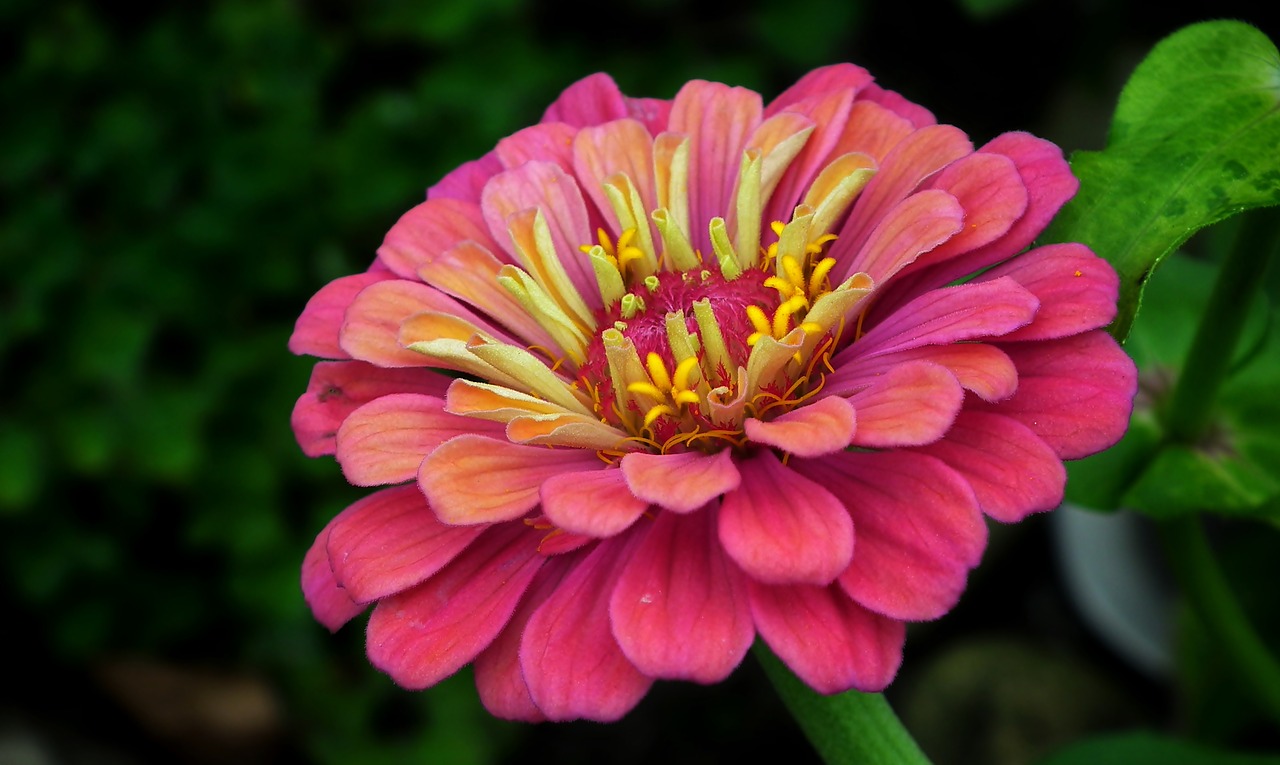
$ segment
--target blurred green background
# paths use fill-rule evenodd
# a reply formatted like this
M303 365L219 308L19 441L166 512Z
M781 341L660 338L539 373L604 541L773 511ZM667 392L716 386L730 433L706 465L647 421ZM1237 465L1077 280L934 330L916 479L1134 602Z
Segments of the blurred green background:
M402 692L365 663L358 623L332 637L310 619L297 586L301 556L325 522L356 497L332 461L303 458L287 425L313 362L290 356L284 344L307 298L327 280L366 267L387 228L442 174L534 120L563 87L592 71L608 70L628 94L670 97L687 78L718 79L773 95L813 66L849 59L982 142L1007 129L1029 129L1071 148L1100 149L1118 87L1153 42L1188 22L1226 16L1249 20L1277 36L1248 0L1149 9L1139 2L972 0L917 3L827 0L587 3L504 0L348 3L253 0L180 4L0 1L0 591L6 659L0 678L0 763L286 762L309 763L585 761L693 763L763 752L809 751L751 660L722 687L662 683L622 725L522 726L493 721L480 708L466 671L426 694ZM1032 742L1000 761L1015 762L1089 729L1161 720L1167 709L1163 687L1123 666L1079 627L1047 563L1044 518L993 536L992 552L954 616L912 633L900 694L910 707L913 674L956 644L995 650L1005 670L1022 655L1068 695L1083 694L1092 710L1025 735ZM1005 736L999 719L985 719L965 735Z

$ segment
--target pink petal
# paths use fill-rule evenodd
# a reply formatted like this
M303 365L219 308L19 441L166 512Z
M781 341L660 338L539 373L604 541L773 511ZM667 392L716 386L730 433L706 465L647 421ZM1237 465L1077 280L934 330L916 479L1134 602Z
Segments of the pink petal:
M315 366L306 391L297 401L291 416L291 424L298 442L306 455L312 457L335 453L336 435L341 424L355 409L376 398L393 393L409 392L442 397L453 379L429 370L408 368L400 369L383 369L364 362L319 362Z
M1067 476L1064 466L1052 448L1025 426L1010 418L984 412L964 411L944 438L919 450L938 458L962 475L973 489L982 510L996 520L1008 523L1019 521L1034 512L1051 510L1061 503Z
M1021 422L1049 444L1062 459L1078 459L1109 447L1119 440L1127 428L1136 389L1136 367L1111 336L1100 329L1056 340L1031 343L1010 343L1001 346L1019 369L1019 389L1011 399L995 404L975 403L976 408L1012 417Z
M427 200L444 199L455 199L473 203L479 203L481 191L487 180L503 169L494 151L489 153L479 159L464 163L449 173L436 184L427 190Z
M587 208L577 181L557 164L543 161L531 161L495 176L484 189L481 205L486 222L497 241L512 254L516 252L507 223L511 216L533 208L540 210L548 226L554 247L568 277L587 304L594 309L601 308L599 288L589 259L578 250L579 245L595 243L596 237L590 223Z
M956 127L941 125L917 130L902 139L882 161L880 171L868 184L855 203L847 223L839 233L841 237L832 245L831 255L839 260L849 259L849 254L862 250L874 227L897 205L920 186L926 178L952 162L972 152L973 148L966 135Z
M836 356L836 363L929 345L939 345L1001 336L1030 323L1040 305L1035 296L1010 278L1004 278L987 282L964 284L939 289L923 294L891 314Z
M742 465L742 486L724 497L719 520L719 537L727 553L751 577L764 582L820 584L830 583L847 566L853 554L854 530L848 513L840 501L823 487L785 467L771 451L759 451Z
M667 129L672 102L668 99L640 98L626 97L628 116L641 122L651 134L655 136Z
M520 524L503 524L491 528L437 574L411 590L380 600L368 623L367 650L370 661L402 687L414 690L430 687L467 664L494 640L511 616L517 604L544 560L535 553L536 537Z
M980 282L1008 275L1038 297L1041 306L1031 324L1002 337L1002 341L1023 340L1044 340L1071 335L1106 326L1115 317L1119 280L1112 266L1081 244L1065 243L1037 248L1010 260L979 277Z
M445 441L465 433L479 433L492 436L501 436L504 428L499 424L445 413L444 400L439 397L405 393L387 395L373 400L351 413L338 431L336 457L348 482L358 486L370 486L400 483L414 479L424 457Z
M449 524L476 524L512 520L522 516L538 505L542 482L561 473L581 471L600 464L594 452L575 449L558 449L513 444L504 440L469 434L456 437L440 446L423 460L418 473L418 484L441 520Z
M709 254L711 250L707 227L712 217L728 215L732 205L732 195L747 139L762 119L762 106L759 94L744 88L734 88L718 83L692 81L683 86L675 97L670 117L670 130L691 136L688 172L690 239L695 249Z
M463 241L473 241L489 249L496 249L477 204L451 199L434 199L422 203L410 209L391 227L378 250L378 259L399 277L416 281L425 268L429 276L433 263L443 254Z
M753 617L760 635L779 658L802 680L819 693L830 694L855 689L865 692L879 692L891 682L901 663L902 648L905 638L905 624L865 610L835 586L821 587L800 585L773 586L749 580L748 587Z
M995 154L975 153L959 159L940 171L929 183L930 187L946 191L959 200L965 211L965 225L964 230L930 254L930 261L939 261L986 245L1007 233L1015 222L1023 216L1027 209L1028 193L1013 161L1003 156Z
M685 679L705 684L721 681L740 663L755 635L742 572L726 557L713 530L713 511L684 516L671 513L659 513L647 535L626 561L609 605L613 632L624 654L643 674L658 678Z
M534 612L524 630L520 650L520 661L532 700L549 720L589 719L613 722L629 712L647 692L653 680L640 672L623 654L610 627L609 601L624 562L631 557L640 536L634 531L603 541L573 567L546 601Z
M401 324L407 319L421 313L432 312L444 313L469 321L479 329L505 342L515 343L508 335L466 308L459 302L430 286L413 281L397 279L373 284L361 291L347 310L340 338L341 346L351 357L385 367L408 367L434 365L436 361L401 345L399 340Z
M604 188L605 182L617 173L625 174L635 186L647 210L653 210L657 205L653 164L653 138L641 123L628 119L584 129L578 133L573 142L573 170L587 194L616 230L618 226L616 216Z
M627 101L611 77L603 73L596 73L582 79L570 86L547 108L541 122L561 122L577 127L585 127L599 124L628 116Z
M728 450L709 455L694 451L663 455L635 452L625 455L620 462L622 473L633 494L639 499L679 513L687 513L696 510L717 497L738 487L741 477Z
M837 396L829 396L813 403L802 406L767 422L752 418L746 419L744 426L745 434L751 441L773 446L801 457L814 457L842 450L849 445L855 433L856 419L854 408L845 400Z
M558 527L572 533L601 538L617 535L634 523L647 508L649 504L633 495L621 470L610 469L568 473L563 473L546 480L542 485L540 492L542 507L549 520Z
M968 570L977 565L985 547L987 530L974 493L962 476L935 458L907 452L881 452L877 453L849 453L812 461L800 460L795 468L844 498L857 533L857 550L852 562L838 580L851 597L865 607L894 619L923 620L936 618L954 606L964 588Z
M899 94L893 91L886 90L871 82L859 94L860 98L877 103L908 119L918 128L922 128L936 124L936 119L930 111L906 99Z
M498 273L504 264L493 252L473 241L466 241L444 252L419 273L420 278L449 295L467 303L508 329L526 345L536 345L550 349L560 349L551 337L498 281Z
M843 133L831 152L831 156L840 156L846 153L855 152L863 153L876 159L877 164L882 164L889 152L916 129L910 121L879 105L868 101L856 100L850 110Z
M981 148L978 152L1004 155L1014 160L1028 193L1027 210L1009 232L988 247L991 252L984 260L988 263L995 263L1023 250L1039 235L1062 206L1075 195L1079 185L1062 154L1061 149L1052 143L1023 132L1011 132L1000 135Z
M331 567L327 550L327 541L332 525L343 516L339 515L319 533L304 558L301 570L301 587L305 600L317 621L334 632L365 609L365 604L357 603L338 583Z
M838 396L847 396L874 384L877 379L899 365L918 361L938 365L952 373L963 388L974 393L986 401L1000 401L1014 394L1017 387L1017 370L1008 356L997 348L987 344L966 342L948 345L926 346L863 358L838 366L835 372L826 377L823 392Z
M331 359L347 359L351 356L339 346L339 334L346 310L359 292L373 283L395 278L390 272L380 270L360 273L338 278L323 287L310 299L296 323L288 344L290 351L299 355L309 355Z
M490 713L500 718L530 722L539 722L547 719L534 703L524 678L519 659L519 648L525 628L531 616L555 590L571 568L574 561L566 557L546 561L538 571L511 618L495 640L476 657L473 665L476 685L482 703Z
M868 236L864 247L855 253L837 256L839 265L833 270L833 282L859 272L866 272L878 285L888 281L892 276L922 255L937 247L962 230L964 225L964 210L956 199L944 191L927 190L908 197L887 212ZM833 253L840 245L840 239L832 247Z
M547 161L556 163L567 172L572 172L572 151L573 139L579 130L567 124L558 122L546 122L525 128L499 141L495 150L505 169L512 169L530 161Z
M781 111L795 111L794 105L809 98L821 98L838 91L858 91L871 83L873 79L869 72L861 67L848 63L842 63L817 68L804 75L794 84L785 90L768 105L764 113L766 119Z
M922 270L898 289L913 294L941 286L971 275L1011 257L1025 249L1038 236L1061 206L1075 194L1078 185L1058 146L1025 133L1008 133L998 137L980 150L977 154L1002 156L1012 160L1027 192L1026 210L1003 236L990 243ZM892 308L900 302L895 298L882 307Z
M809 118L814 126L813 132L780 180L766 208L764 221L790 220L795 206L802 200L806 191L816 176L833 156L832 150L841 137L853 100L853 92L850 88L831 92L819 93L788 105L786 111L801 114Z
M367 603L413 587L437 572L465 548L483 531L484 527L456 527L441 524L416 486L408 485L384 489L355 502L331 524L327 543L328 557L335 577L351 598L360 603Z
M857 446L876 448L915 446L931 443L944 435L952 424L964 401L964 392L955 376L943 367L924 361L913 361L895 365L877 377L869 386L851 395L848 400L857 413L858 429L852 441Z

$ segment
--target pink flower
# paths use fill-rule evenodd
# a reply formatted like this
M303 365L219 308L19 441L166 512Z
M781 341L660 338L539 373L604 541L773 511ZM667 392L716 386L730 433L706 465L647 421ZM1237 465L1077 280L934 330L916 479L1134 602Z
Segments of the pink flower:
M1102 328L1113 318L1118 280L1109 265L1077 243L1025 249L1078 186L1056 146L1024 133L1008 133L975 150L967 138L849 64L816 70L766 106L754 91L695 80L669 101L626 98L604 74L578 81L548 109L542 122L502 140L491 153L450 173L392 227L369 271L335 280L314 296L296 325L291 350L324 357L294 412L293 425L308 455L333 453L352 484L384 487L345 510L319 534L303 565L303 590L318 620L334 630L372 604L367 643L371 661L406 688L426 688L472 662L482 702L496 715L519 719L616 719L634 707L657 677L717 683L737 666L757 634L807 683L819 692L883 689L900 666L905 622L938 618L955 604L987 541L984 515L1008 523L1059 504L1066 478L1062 462L1111 446L1126 427L1136 383L1134 365Z

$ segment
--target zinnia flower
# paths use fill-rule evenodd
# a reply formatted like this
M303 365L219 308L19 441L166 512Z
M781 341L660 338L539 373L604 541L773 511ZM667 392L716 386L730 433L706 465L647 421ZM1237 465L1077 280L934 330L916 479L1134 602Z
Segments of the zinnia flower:
M1113 318L1118 280L1110 266L1078 243L1025 249L1078 186L1056 146L1025 133L1005 133L976 151L963 132L873 82L865 69L841 64L810 73L767 106L751 90L695 80L669 101L625 97L605 74L570 86L535 125L500 141L492 152L451 172L391 228L369 271L335 280L310 300L290 342L292 351L324 357L292 415L297 437L308 455L333 453L352 484L385 487L347 508L320 533L304 562L302 588L318 620L334 630L371 605L366 647L371 661L405 688L427 688L471 662L481 700L496 715L524 720L618 719L660 678L716 683L736 668L757 635L807 684L822 693L885 688L901 663L905 622L936 619L954 606L986 543L985 516L1008 523L1059 504L1066 479L1062 461L1102 450L1123 434L1135 388L1135 366L1102 328Z

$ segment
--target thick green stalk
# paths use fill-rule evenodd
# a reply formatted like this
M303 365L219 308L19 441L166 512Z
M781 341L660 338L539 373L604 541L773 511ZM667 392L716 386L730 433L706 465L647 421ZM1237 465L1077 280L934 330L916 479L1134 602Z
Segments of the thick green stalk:
M1164 547L1181 589L1212 640L1234 664L1240 678L1275 722L1280 723L1280 665L1251 625L1231 590L1209 547L1198 516L1188 515L1163 521L1159 527Z
M854 691L828 696L816 693L801 681L759 640L755 646L755 654L789 710L827 765L930 765L929 761L881 694Z
M1224 260L1166 414L1167 437L1174 442L1195 445L1208 431L1217 394L1228 374L1248 309L1260 286L1269 260L1280 250L1280 208L1253 211L1244 216L1237 237ZM1191 515L1163 521L1159 526L1167 556L1182 589L1208 633L1235 665L1241 678L1270 716L1280 723L1280 665L1251 626L1215 560L1197 516Z
M1176 443L1193 444L1206 433L1211 419L1213 402L1229 371L1247 313L1261 284L1264 270L1280 243L1280 208L1251 211L1244 215L1236 239L1224 259L1204 314L1183 367L1166 416L1168 435Z

